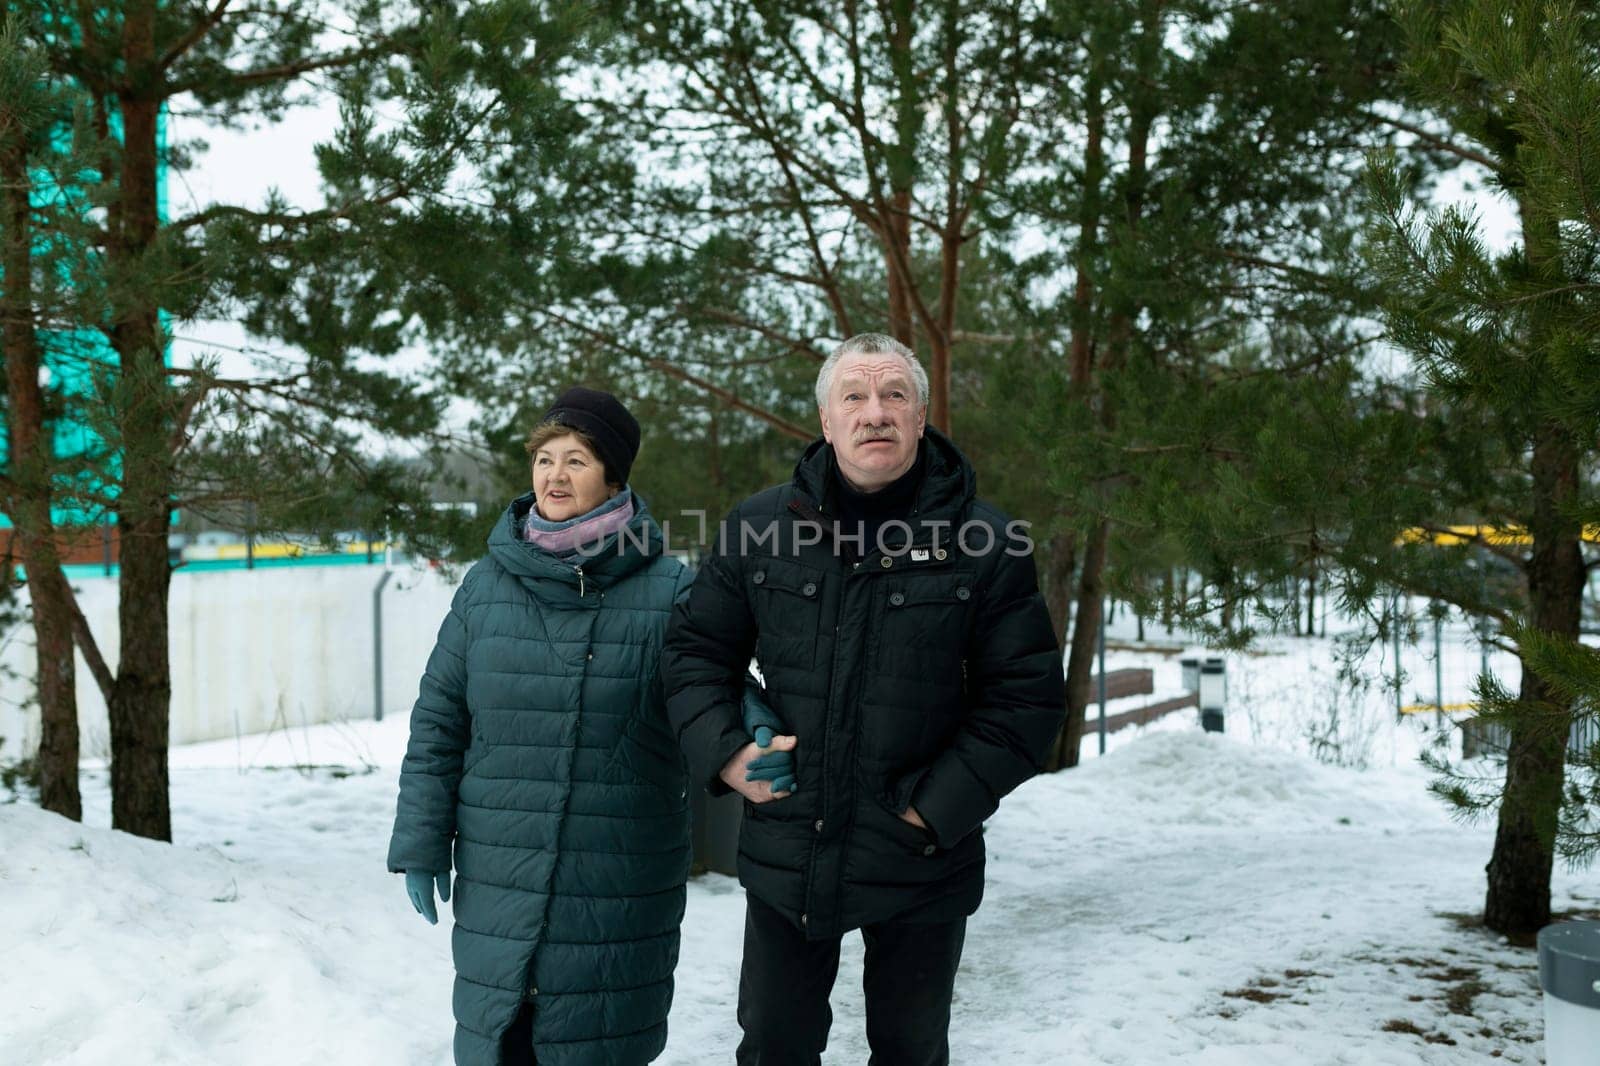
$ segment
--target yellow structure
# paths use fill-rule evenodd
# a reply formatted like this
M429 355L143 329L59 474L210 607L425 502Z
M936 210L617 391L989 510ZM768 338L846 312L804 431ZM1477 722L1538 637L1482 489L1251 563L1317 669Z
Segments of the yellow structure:
M1429 542L1442 546L1454 546L1476 543L1511 546L1531 545L1534 539L1523 527L1517 526L1500 527L1488 525L1452 525L1443 530L1408 529L1400 534L1396 543L1420 543ZM1584 527L1581 538L1587 542L1600 544L1600 524L1591 524Z
M183 551L184 561L241 561L252 555L256 560L294 558L305 558L334 555L352 555L381 554L387 546L386 542L379 541L371 542L358 541L336 545L331 551L313 543L304 544L289 542L257 542L252 553L244 543L186 547Z
M1442 706L1435 704L1411 704L1400 708L1400 714L1442 713L1455 713L1476 712L1478 705L1474 700L1470 702L1448 703Z

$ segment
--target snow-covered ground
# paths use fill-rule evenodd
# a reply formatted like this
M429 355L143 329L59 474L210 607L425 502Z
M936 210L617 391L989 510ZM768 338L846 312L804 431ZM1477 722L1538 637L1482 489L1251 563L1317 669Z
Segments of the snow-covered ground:
M970 923L951 1028L953 1062L1306 1066L1540 1062L1541 1012L1534 955L1474 926L1493 830L1457 826L1425 791L1426 773L1414 762L1432 715L1395 722L1392 694L1337 684L1327 641L1284 641L1229 659L1229 733L1203 735L1188 710L1146 729L1114 734L1102 760L1090 735L1082 768L1026 783L990 822L987 902ZM0 794L0 1056L4 1064L448 1063L451 1032L448 922L426 926L383 863L407 725L403 715L191 746L173 750L174 847L108 831L108 776L92 764L84 773L85 825L75 825ZM734 880L711 874L692 881L666 1064L731 1062L743 895ZM859 937L847 937L827 1063L864 1063ZM1558 910L1600 909L1600 876L1557 872ZM1158 699L1175 687L1176 656L1117 650L1108 666L1152 665Z

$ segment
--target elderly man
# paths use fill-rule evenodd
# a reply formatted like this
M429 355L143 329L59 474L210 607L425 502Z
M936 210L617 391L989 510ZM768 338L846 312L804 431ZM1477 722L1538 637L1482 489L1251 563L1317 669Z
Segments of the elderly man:
M717 795L734 789L746 798L738 862L748 904L737 1016L744 1033L736 1061L744 1066L818 1063L826 1042L842 933L860 928L865 944L866 1029L874 1066L930 1066L947 1062L950 1004L967 921L982 897L985 851L980 827L1005 795L1037 770L1064 714L1061 660L1025 537L995 508L975 498L975 471L949 438L926 424L927 376L909 349L885 335L865 334L848 339L822 365L815 390L823 434L800 458L791 482L751 496L730 514L668 627L663 668L669 714L695 779ZM741 719L742 676L755 656L781 733L759 749ZM768 780L747 780L751 760L776 750L793 752L795 787L775 795Z

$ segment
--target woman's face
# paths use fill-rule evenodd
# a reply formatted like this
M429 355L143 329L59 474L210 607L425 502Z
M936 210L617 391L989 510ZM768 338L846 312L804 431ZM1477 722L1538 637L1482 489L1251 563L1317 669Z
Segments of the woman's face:
M603 465L586 444L572 433L551 440L540 446L532 457L532 481L538 514L547 521L563 521L591 511L617 492L606 483Z

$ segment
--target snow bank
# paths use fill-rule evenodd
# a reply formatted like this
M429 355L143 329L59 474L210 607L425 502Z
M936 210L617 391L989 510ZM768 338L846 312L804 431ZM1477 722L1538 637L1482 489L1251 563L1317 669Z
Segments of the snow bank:
M1039 779L1028 785L1028 803L1086 803L1112 817L1145 826L1316 827L1353 824L1394 829L1436 828L1449 820L1440 803L1425 792L1426 774L1418 767L1368 774L1327 766L1300 755L1247 745L1228 735L1201 733L1192 728L1179 732L1153 732L1099 760L1086 761L1076 772Z
M0 926L0 1003L0 1058L9 1063L144 1063L421 1062L423 1044L437 1046L437 1035L409 1024L418 985L433 985L432 1010L448 1015L448 988L437 987L438 973L450 966L442 943L417 943L416 916L407 908L358 906L303 869L296 877L232 860L210 844L169 846L107 830L86 827L20 804L0 807L0 895L6 911Z

